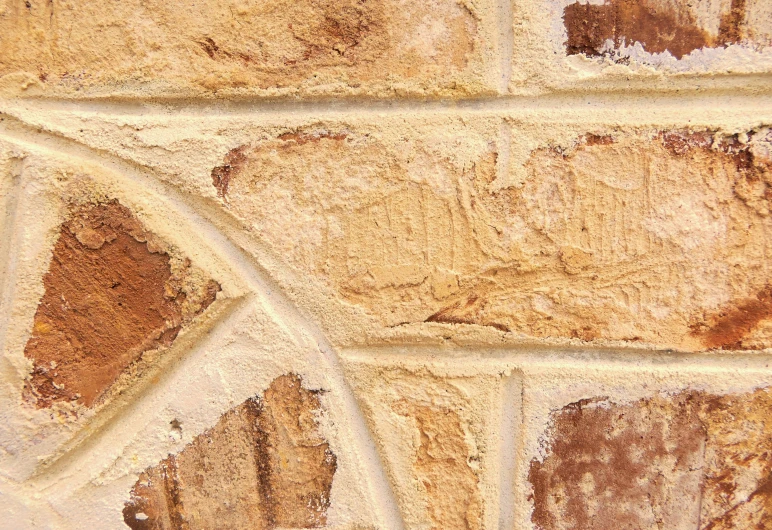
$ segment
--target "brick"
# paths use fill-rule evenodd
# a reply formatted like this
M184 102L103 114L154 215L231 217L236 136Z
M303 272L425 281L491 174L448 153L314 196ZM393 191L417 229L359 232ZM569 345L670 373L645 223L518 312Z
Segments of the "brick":
M473 127L466 139L409 138L401 145L378 135L332 126L285 134L233 149L212 172L212 182L228 211L249 223L293 265L330 285L344 302L364 308L382 328L438 323L451 326L468 324L538 340L620 341L695 351L709 349L762 349L770 346L768 280L759 264L768 259L766 245L769 229L770 138L767 129L751 130L737 135L679 130L607 130L602 134L572 134L558 147L533 148L505 180L499 180L497 139ZM289 214L291 229L276 212ZM464 154L449 154L452 145Z
M439 315L445 320L498 323L513 331L541 337L575 337L585 340L614 340L646 343L689 350L724 349L763 349L771 343L767 323L767 277L759 265L769 259L765 247L769 232L768 197L770 168L768 132L764 129L737 136L679 131L613 132L609 135L585 135L566 142L565 146L533 150L512 185L481 199L499 233L512 233L511 265L498 267L494 276L457 295Z
M772 443L768 414L771 396L767 388L743 394L719 395L695 391L684 391L670 395L663 394L626 404L616 404L602 397L572 403L553 413L549 433L543 441L546 457L530 462L529 480L533 486L533 524L544 530L576 528L678 528L703 530L714 529L766 528L772 513L772 492L769 485L770 464L765 455Z
M200 272L192 268L189 260L172 262L163 242L145 230L129 210L116 201L106 203L79 206L60 230L49 269L43 279L45 292L35 315L32 332L25 348L25 356L33 361L33 368L25 390L28 399L38 407L51 407L53 403L74 401L90 407L95 404L126 369L147 351L171 345L182 327L207 308L214 300L220 286L211 279L202 279Z
M325 525L332 484L337 465L328 443L318 431L315 415L321 412L319 392L304 388L300 376L289 374L275 379L261 397L251 398L222 415L216 426L198 436L184 449L145 471L139 478L123 511L126 524L134 530L187 528L208 529L246 527L259 529L282 528L317 528Z
M497 500L485 495L497 469L493 463L496 447L491 434L497 411L490 411L492 402L499 398L500 378L493 376L456 377L434 373L428 370L352 363L347 366L347 373L375 437L396 493L403 517L408 527L423 527L435 529L469 530L487 528L495 520Z
M688 2L684 0L611 0L603 2L589 2L585 0L557 0L538 4L524 4L516 9L513 90L543 87L558 88L632 86L644 89L654 86L668 89L684 86L694 86L695 80L677 76L684 73L705 76L699 85L712 82L711 75L728 71L747 73L769 72L772 67L772 11L765 0L727 0L719 2Z
M388 96L398 93L454 96L492 91L496 48L495 10L491 2L470 3L453 0L434 0L422 3L309 0L296 1L274 0L257 4L207 1L183 10L166 3L133 1L98 7L79 1L57 4L40 0L9 4L0 11L0 77L7 75L26 91L75 97L86 95L161 96L307 95L312 96L350 94Z

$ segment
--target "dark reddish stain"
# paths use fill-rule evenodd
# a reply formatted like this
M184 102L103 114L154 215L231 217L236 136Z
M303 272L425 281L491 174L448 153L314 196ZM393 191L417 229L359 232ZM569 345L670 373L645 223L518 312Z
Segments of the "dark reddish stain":
M230 181L234 173L240 170L247 160L247 146L240 146L229 151L224 158L224 164L213 168L211 175L213 184L218 192L218 196L224 199L226 198Z
M305 45L306 49L303 54L302 59L306 61L317 57L326 57L333 53L345 57L362 45L368 36L382 27L381 19L383 16L382 9L378 2L369 2L364 0L350 1L343 2L328 2L320 3L324 12L315 29L311 34L298 32L290 25L294 37Z
M570 527L585 530L605 530L621 528L640 528L639 516L631 510L630 506L651 505L655 513L661 513L671 491L666 480L657 480L657 470L653 468L652 462L665 459L675 462L675 469L668 470L674 475L688 473L706 437L706 432L699 420L694 405L694 396L689 394L675 398L676 414L652 411L648 403L625 406L611 406L599 398L570 404L554 414L548 456L542 463L534 459L530 465L529 480L533 486L532 501L534 505L532 520L541 530L556 530ZM590 493L583 492L580 486L588 476L593 478L594 490ZM589 512L587 498L597 499L601 507L595 514Z
M660 133L660 138L664 147L669 150L672 154L679 156L683 155L696 148L705 149L709 149L713 144L715 135L711 132L668 131Z
M662 395L623 405L614 404L603 398L586 399L567 405L551 414L551 426L543 445L546 455L543 461L532 460L528 472L534 493L528 498L533 504L532 520L540 530L599 530L651 528L653 515L659 528L691 527L696 530L767 529L772 511L772 480L769 450L772 438L768 420L771 400L768 388L745 394L720 396L689 390L673 395ZM691 498L697 505L684 504Z
M725 308L716 314L711 316L704 322L692 326L692 335L700 338L706 348L740 349L742 345L742 339L746 336L762 321L772 317L772 286L767 286L753 297Z
M577 2L566 7L564 11L564 24L567 30L566 50L569 55L582 54L589 56L601 55L606 41L611 40L616 48L638 42L650 53L660 53L667 50L675 57L679 59L697 49L714 45L714 39L703 30L697 26L694 17L687 11L675 12L664 7L651 5L645 0L612 0L602 5L585 4ZM737 32L744 8L744 0L734 0L733 8L727 21L725 33Z
M746 0L732 0L729 12L722 15L718 35L718 42L721 44L731 44L741 42L744 36L744 28L746 16Z
M699 149L705 151L718 152L724 154L747 180L756 181L762 178L762 174L770 170L772 166L769 160L756 158L750 148L749 144L740 141L738 135L726 136L711 132L669 131L660 134L661 144L674 155L682 156Z
M219 46L215 43L216 42L212 39L208 37L200 41L197 42L205 52L211 59L215 59L216 55L220 50Z
M227 153L223 161L223 165L218 166L213 169L211 173L212 182L217 191L219 197L227 200L227 196L231 180L244 166L248 162L250 147L245 145L233 149ZM339 141L346 139L347 134L341 132L337 133L326 131L312 133L308 133L303 131L295 131L281 134L277 138L283 141L281 148L303 145L310 143L317 143L324 139Z
M287 142L291 141L298 145L303 145L309 143L318 143L322 138L331 140L342 141L347 137L347 133L335 133L327 131L316 133L308 133L300 131L284 133L278 136L279 139Z
M604 135L586 134L583 138L584 143L586 146L605 145L610 145L614 143L613 137L608 135Z
M25 391L39 408L49 407L56 401L77 401L88 406L92 406L122 372L144 352L173 342L183 323L182 304L187 296L174 282L167 253L150 251L147 241L150 236L126 207L115 201L81 208L70 220L62 225L49 268L43 279L45 291L35 314L32 334L25 348L25 356L33 361L33 369ZM203 298L201 312L212 302L220 286L211 281Z

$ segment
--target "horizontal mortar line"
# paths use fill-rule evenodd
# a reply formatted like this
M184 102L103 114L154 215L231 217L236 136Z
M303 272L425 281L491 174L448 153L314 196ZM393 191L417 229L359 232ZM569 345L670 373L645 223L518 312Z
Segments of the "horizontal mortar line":
M174 98L166 99L114 99L110 100L30 99L4 100L13 105L28 105L34 108L85 113L99 113L137 115L189 115L225 114L238 115L263 114L338 114L441 113L445 112L496 113L555 110L575 111L586 106L614 109L632 107L682 107L686 104L697 107L719 108L728 106L753 107L772 107L772 76L768 78L770 89L756 93L741 92L735 87L723 90L685 91L656 93L635 91L584 93L558 93L530 96L511 95L507 96L451 99L345 99L263 99L259 98L226 100Z
M124 177L156 188L174 205L180 214L186 216L191 222L200 221L211 241L211 246L227 257L258 296L265 300L267 310L298 345L317 348L332 385L338 390L342 408L351 423L349 427L362 459L361 465L367 470L369 493L379 503L378 518L387 523L387 527L397 530L404 528L403 520L371 434L341 368L337 351L312 319L306 318L300 310L276 284L258 262L222 231L222 226L195 207L194 195L184 193L165 182L151 169L110 153L102 151L55 133L43 132L19 119L0 112L0 116L6 116L0 123L0 138L5 137L11 142L31 145L41 150L67 155L74 155Z
M452 368L471 365L493 369L522 368L546 366L567 365L578 372L587 367L601 367L649 370L653 368L670 369L674 367L685 368L706 368L715 367L720 371L743 369L772 371L772 349L757 351L723 352L713 351L692 353L661 349L616 349L606 346L587 346L582 348L543 344L502 346L432 345L401 344L339 348L339 354L347 361L378 364L385 363L421 363Z

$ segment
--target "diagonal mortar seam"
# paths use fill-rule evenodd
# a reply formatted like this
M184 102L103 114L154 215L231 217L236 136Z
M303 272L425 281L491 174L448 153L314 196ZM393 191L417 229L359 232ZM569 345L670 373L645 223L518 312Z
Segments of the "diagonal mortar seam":
M207 321L182 333L163 356L135 382L78 429L77 433L60 447L54 455L40 461L28 482L45 481L45 475L51 475L54 482L83 455L114 425L117 420L125 419L154 388L162 388L164 382L169 380L185 363L192 362L195 357L217 338L219 330L224 330L229 322L236 322L246 314L255 301L254 295L250 294L238 298L215 301L209 308Z
M12 173L11 178L10 189L5 199L5 219L3 225L3 232L0 236L0 355L3 355L4 364L11 364L4 355L7 333L10 322L10 307L8 301L13 297L15 290L15 283L10 280L15 274L17 258L13 248L17 247L17 212L23 184L24 170L24 159L14 159L11 169ZM2 371L16 372L18 367L12 366L4 366Z
M99 166L108 168L114 174L140 182L148 183L173 205L179 213L194 223L201 223L212 248L218 248L231 264L240 269L241 276L261 298L280 326L302 346L317 348L328 367L328 375L332 384L337 390L347 417L353 424L349 426L355 443L359 445L359 456L363 458L368 472L367 483L372 497L381 501L376 509L386 528L399 530L405 527L396 503L396 498L388 480L374 441L354 395L344 376L336 351L318 327L295 306L258 263L219 229L214 220L200 214L190 203L191 197L167 184L151 169L106 152L92 148L52 132L44 132L29 126L21 120L6 113L0 112L0 135L13 143L27 144L38 149L78 156Z

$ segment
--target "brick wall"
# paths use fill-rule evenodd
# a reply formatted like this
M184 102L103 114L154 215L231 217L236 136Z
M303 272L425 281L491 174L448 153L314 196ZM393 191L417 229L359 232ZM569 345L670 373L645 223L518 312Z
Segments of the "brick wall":
M772 215L772 4L767 0L446 0L144 1L0 0L0 528L188 530L301 528L362 529L720 530L772 529Z

